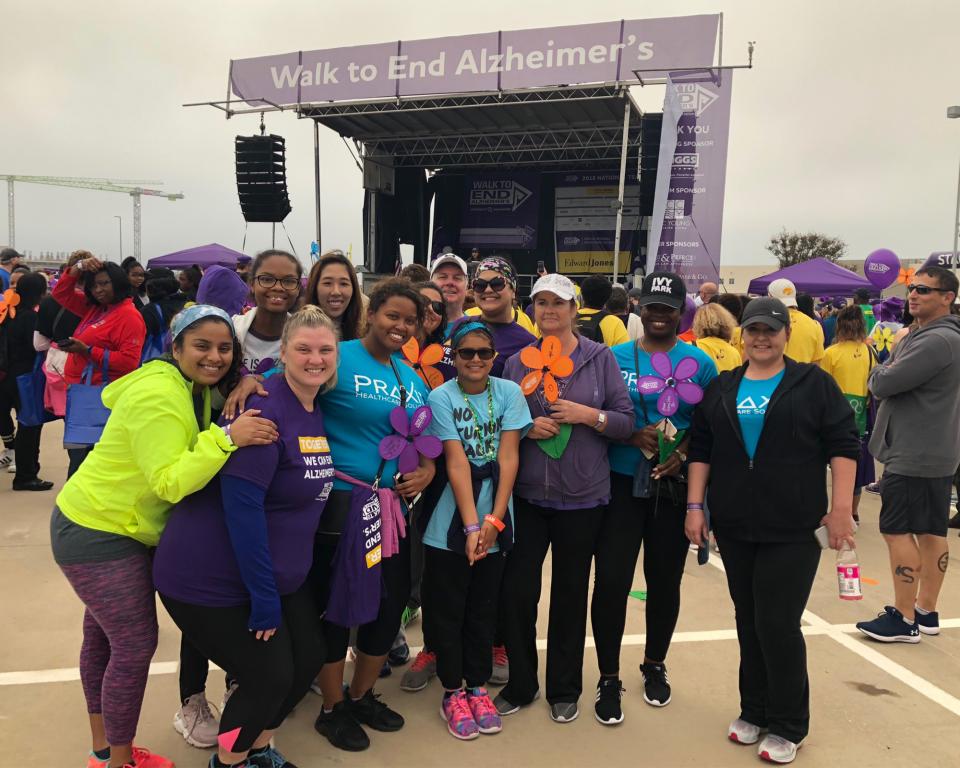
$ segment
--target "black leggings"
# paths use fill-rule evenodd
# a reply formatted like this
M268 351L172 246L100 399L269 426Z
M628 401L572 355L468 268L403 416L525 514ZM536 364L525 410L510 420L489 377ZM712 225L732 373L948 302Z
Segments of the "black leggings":
M391 648L398 632L403 612L409 599L411 577L409 532L406 538L399 539L399 552L381 561L382 580L380 610L375 620L359 627L356 636L357 649L364 654L374 657L386 655ZM310 579L312 584L316 612L322 615L328 602L331 577L331 566L340 538L338 534L318 533L315 539L313 566ZM337 663L345 659L350 640L350 629L324 620L322 624L326 645L326 663Z
M437 672L441 683L447 691L460 688L465 680L468 687L480 687L486 683L492 673L492 647L497 616L498 598L504 566L504 556L499 552L490 554L470 565L465 555L426 545L424 579L430 586L425 595L427 601L423 609L430 616L436 644L431 648L437 655Z
M160 598L173 620L198 651L235 676L238 686L221 715L218 741L221 748L234 752L247 752L262 731L277 729L307 691L323 664L324 641L309 587L303 586L295 593L281 597L282 623L270 641L257 640L248 627L250 605L218 608L183 603L161 594Z
M591 620L601 675L618 675L620 648L624 632L628 594L632 585L641 543L644 551L643 568L647 594L645 610L647 638L645 656L652 661L661 662L665 660L677 621L680 607L680 586L689 543L684 533L685 509L672 503L664 494L659 500L634 498L632 494L632 478L616 473L611 473L611 500L604 512L595 552L595 580L591 608Z
M185 703L187 699L196 694L205 692L209 666L209 661L190 641L185 635L181 633L180 655L179 662L179 686L181 703ZM225 673L224 681L225 689L229 689L230 685L235 682L229 673Z

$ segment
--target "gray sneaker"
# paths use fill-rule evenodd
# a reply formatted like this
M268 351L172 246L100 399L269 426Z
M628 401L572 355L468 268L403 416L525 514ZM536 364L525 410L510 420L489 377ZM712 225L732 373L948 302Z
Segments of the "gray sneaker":
M173 725L176 731L180 733L188 744L200 748L208 748L216 746L218 742L219 721L206 699L205 694L201 692L190 697L175 714Z
M437 663L435 653L424 649L419 652L410 667L404 674L400 683L400 689L409 692L417 692L425 689L437 673Z
M560 723L567 723L571 722L577 718L579 714L578 706L576 702L560 702L550 705L550 716L553 721Z
M492 653L493 660L492 673L490 678L488 684L492 685L503 686L509 682L509 661L505 647L501 646L493 646Z
M502 716L507 716L515 713L528 704L515 704L507 700L502 693L497 695L493 702L498 713ZM536 701L540 696L539 689L534 695L532 701Z

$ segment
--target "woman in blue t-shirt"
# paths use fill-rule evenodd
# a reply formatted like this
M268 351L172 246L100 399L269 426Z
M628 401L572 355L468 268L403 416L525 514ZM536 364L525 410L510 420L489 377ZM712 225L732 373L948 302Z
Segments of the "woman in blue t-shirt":
M278 426L279 440L268 445L249 446L235 452L220 472L219 479L175 506L154 557L154 581L164 605L179 628L198 651L228 671L237 684L222 714L217 741L218 753L211 757L210 768L239 765L250 755L265 755L255 764L288 765L271 744L273 733L305 694L323 662L324 650L321 630L310 587L306 583L313 556L312 542L333 483L334 470L322 414L315 402L318 395L336 382L337 341L335 325L320 309L310 306L290 317L283 329L280 351L282 373L264 382L270 397L253 396L249 401Z
M428 400L433 410L431 433L443 441L447 481L437 504L424 520L425 568L424 577L425 609L434 636L438 675L445 690L441 707L450 733L462 741L501 731L501 720L484 686L492 673L491 647L494 641L499 593L506 552L513 546L512 491L518 470L520 439L533 423L521 389L515 382L490 377L495 351L492 331L482 322L470 320L458 326L450 340L456 361L457 377L432 391Z
M318 679L325 705L314 727L336 747L352 752L368 748L369 739L361 724L379 731L394 732L403 727L404 719L373 694L373 687L397 633L410 591L410 549L403 522L404 515L434 477L435 461L420 454L417 469L399 475L397 459L381 459L380 442L395 432L398 407L406 410L406 419L427 402L428 390L414 370L404 363L400 350L424 321L424 308L420 297L406 279L391 279L379 282L370 297L365 337L341 344L337 386L320 398L338 476L315 542L312 578L319 612L324 614L323 627L327 645L326 662ZM343 689L344 663L352 626L357 626L357 660L349 691Z
M644 683L644 701L653 706L666 706L672 697L664 663L679 614L681 578L689 545L683 530L685 493L682 485L688 437L683 435L672 454L660 461L657 425L667 420L658 410L660 383L641 397L637 378L660 375L651 362L653 354L666 354L672 371L686 358L693 358L691 380L704 389L716 376L716 366L704 351L678 339L677 333L686 296L683 278L673 273L655 272L645 278L639 299L643 336L638 340L612 348L633 404L634 422L630 439L610 445L611 499L604 511L595 554L595 584L590 610L600 673L595 711L598 722L613 726L623 721L619 659L626 616L626 606L642 544L644 552L643 569L646 586L646 645L641 671ZM668 420L678 432L688 430L694 405L677 398L677 409Z

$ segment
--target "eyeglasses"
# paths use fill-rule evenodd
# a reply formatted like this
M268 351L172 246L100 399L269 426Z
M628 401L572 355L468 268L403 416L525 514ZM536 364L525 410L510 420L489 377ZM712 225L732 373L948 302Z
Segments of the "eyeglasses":
M489 280L478 278L474 279L472 286L475 293L483 294L488 287L497 294L501 292L507 287L507 281L502 277L497 277Z
M284 291L292 291L300 287L300 282L299 278L289 277L278 278L274 276L266 274L256 275L255 280L259 286L265 289L269 289L274 287L279 282Z
M456 355L466 361L473 360L475 356L484 361L488 361L492 359L496 353L494 349L490 348L474 348L465 347L456 349Z
M915 291L922 296L928 295L932 292L950 292L949 290L920 284L912 284L907 287L908 294Z
M443 316L445 312L445 307L443 301L431 301L433 300L427 302L427 307L429 307L436 315Z

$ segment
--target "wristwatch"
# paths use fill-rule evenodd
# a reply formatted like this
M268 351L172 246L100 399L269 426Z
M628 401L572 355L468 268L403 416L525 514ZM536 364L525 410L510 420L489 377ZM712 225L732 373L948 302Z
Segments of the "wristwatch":
M598 431L604 428L607 422L607 414L602 410L598 412L598 416L596 424L592 428Z

